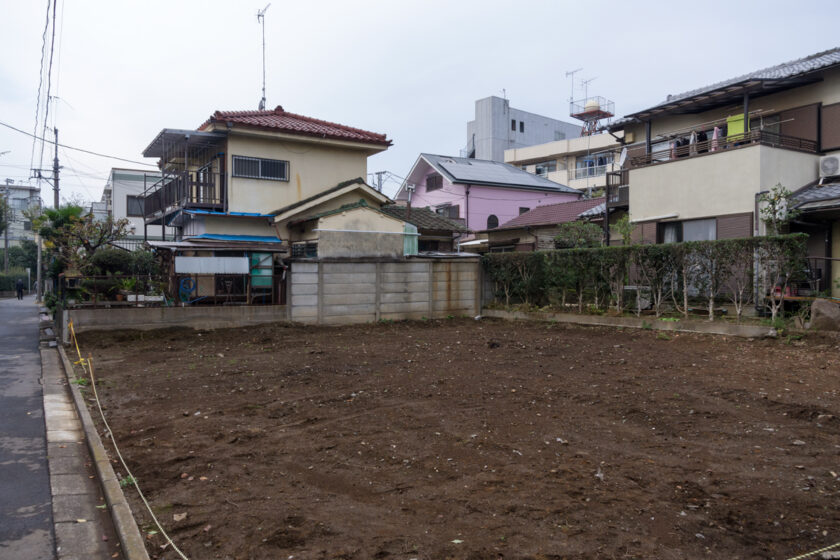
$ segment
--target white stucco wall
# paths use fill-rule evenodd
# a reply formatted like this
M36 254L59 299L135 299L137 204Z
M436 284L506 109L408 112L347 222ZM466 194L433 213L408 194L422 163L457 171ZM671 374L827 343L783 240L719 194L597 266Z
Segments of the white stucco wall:
M709 217L754 211L756 193L781 183L790 190L794 190L815 179L817 174L817 155L809 154L758 145L751 146L630 170L630 218L634 221L644 221L656 217L676 213L679 220Z

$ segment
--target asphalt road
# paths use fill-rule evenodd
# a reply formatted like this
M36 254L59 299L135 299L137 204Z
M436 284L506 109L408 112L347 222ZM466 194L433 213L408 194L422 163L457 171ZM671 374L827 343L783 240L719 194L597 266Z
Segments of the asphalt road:
M54 534L50 482L47 459L47 450L39 345L38 307L34 304L34 296L26 296L22 302L15 299L0 300L0 560L51 560L55 558Z

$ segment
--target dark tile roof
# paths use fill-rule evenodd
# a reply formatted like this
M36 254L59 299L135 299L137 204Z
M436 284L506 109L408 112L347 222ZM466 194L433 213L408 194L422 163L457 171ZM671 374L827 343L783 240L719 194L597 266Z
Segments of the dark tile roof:
M597 206L605 201L604 197L596 198L539 206L514 218L491 231L522 228L528 226L545 226L568 222L575 221L581 213Z
M424 159L433 167L453 183L466 184L556 192L561 192L580 195L581 191L569 187L528 172L509 164L488 160L484 160L446 156L434 154L422 153L420 157Z
M726 80L681 93L668 95L666 99L662 102L630 116L651 112L675 103L735 86L752 82L766 82L771 83L791 80L840 64L840 48L835 48L798 59L755 71ZM619 122L611 124L610 128L615 129Z
M827 182L821 185L818 183L807 185L793 194L793 197L796 202L795 207L804 211L837 206L840 205L840 182Z
M438 214L427 207L412 207L411 212L409 217L407 207L392 204L381 207L380 211L391 216L414 225L419 229L430 230L441 230L463 232L468 229L463 225Z
M217 111L199 127L200 131L212 123L231 123L238 125L299 135L318 137L389 146L391 142L385 135L292 113L285 111L280 105L273 110L229 111Z

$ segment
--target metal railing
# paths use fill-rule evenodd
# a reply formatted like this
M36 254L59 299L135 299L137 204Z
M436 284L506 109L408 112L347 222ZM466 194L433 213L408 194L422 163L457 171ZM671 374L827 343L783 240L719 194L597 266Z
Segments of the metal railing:
M608 168L611 167L611 164L604 164L606 165L601 165L589 167L577 168L575 170L575 174L574 179L582 179L601 176L607 173Z
M217 173L188 171L168 175L160 179L147 189L144 199L144 215L148 218L164 213L173 208L182 208L188 206L196 208L213 209L221 209L223 205L223 187L224 177Z
M721 138L709 139L691 144L679 146L672 144L669 148L637 156L631 158L632 167L637 167L683 159L700 155L704 155L720 151L757 144L774 147L811 153L817 153L817 141L784 135L762 130L753 130L745 133L732 134Z
M607 184L607 191L608 195L607 202L608 207L620 207L629 205L629 170L609 171L606 176Z

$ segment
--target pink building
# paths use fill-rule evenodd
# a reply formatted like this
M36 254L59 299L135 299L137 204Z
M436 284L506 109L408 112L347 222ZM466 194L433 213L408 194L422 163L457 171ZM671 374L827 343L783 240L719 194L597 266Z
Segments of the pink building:
M469 229L474 231L494 228L538 206L576 200L583 194L577 190L522 170L508 164L485 160L452 157L422 153L419 157L394 198L402 204L406 204L410 198L411 205L417 207L428 207L445 216L462 221Z

